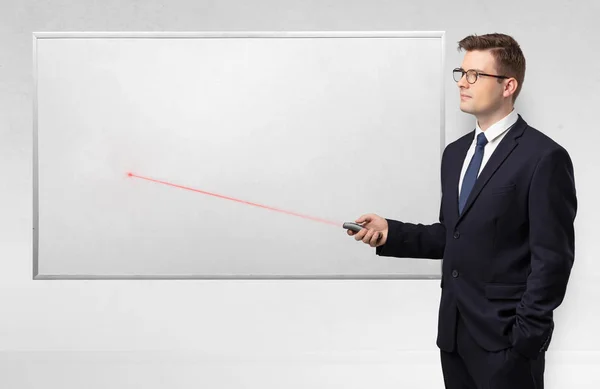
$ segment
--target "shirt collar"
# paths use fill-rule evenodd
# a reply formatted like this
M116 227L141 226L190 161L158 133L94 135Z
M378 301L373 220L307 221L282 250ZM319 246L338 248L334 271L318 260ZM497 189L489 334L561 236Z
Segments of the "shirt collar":
M518 119L518 114L514 108L509 114L489 127L485 132L485 135L489 143L493 141L502 134L515 124ZM476 119L476 129L475 138L476 140L479 133L483 132L479 126L479 125Z

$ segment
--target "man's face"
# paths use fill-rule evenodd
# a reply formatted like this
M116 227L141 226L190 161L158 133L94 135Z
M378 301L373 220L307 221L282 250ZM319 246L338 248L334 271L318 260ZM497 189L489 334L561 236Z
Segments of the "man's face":
M460 93L460 109L464 112L476 115L484 115L492 113L501 107L503 99L503 83L498 83L498 79L494 77L483 76L479 76L474 84L469 84L466 79L466 73L457 83ZM489 51L468 51L465 54L461 67L466 71L470 69L475 69L481 72L496 75L498 75L495 65L495 60Z

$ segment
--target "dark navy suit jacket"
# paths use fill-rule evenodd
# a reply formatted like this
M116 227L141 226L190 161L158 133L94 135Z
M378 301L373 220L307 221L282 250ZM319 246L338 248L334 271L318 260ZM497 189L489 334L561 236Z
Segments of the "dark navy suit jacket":
M495 351L510 348L528 358L535 359L548 348L554 327L553 312L563 301L574 258L574 220L576 215L577 203L572 161L567 151L553 140L527 124L519 114L518 120L501 141L479 175L462 214L458 210L458 186L462 165L475 133L471 132L448 145L444 150L441 166L442 196L439 222L431 225L405 222L388 219L389 231L386 243L375 250L378 256L443 259L437 345L441 350L452 351L455 346L456 314L458 309L467 328L484 350Z

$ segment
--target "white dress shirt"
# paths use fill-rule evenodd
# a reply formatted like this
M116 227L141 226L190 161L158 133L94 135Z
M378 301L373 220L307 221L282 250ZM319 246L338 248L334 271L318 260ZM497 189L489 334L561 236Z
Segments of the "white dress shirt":
M488 142L484 148L484 153L480 169L478 175L482 170L492 154L502 139L518 119L518 113L513 109L510 114L509 114L488 128L485 132L481 130L476 119L476 128L473 141L466 155L463 165L459 181L458 192L460 197L460 195L463 179L466 173L466 171L475 151L477 141L477 137L480 133L484 132Z

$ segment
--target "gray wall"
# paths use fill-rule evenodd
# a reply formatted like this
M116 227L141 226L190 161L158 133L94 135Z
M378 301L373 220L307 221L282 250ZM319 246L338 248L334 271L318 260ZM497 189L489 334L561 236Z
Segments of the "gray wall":
M444 1L261 1L226 1L128 1L3 1L0 5L0 307L0 383L2 387L31 388L171 387L252 388L363 388L374 384L381 388L443 388L435 337L440 280L305 281L33 281L31 256L32 196L32 120L31 47L33 31L134 31L439 30L446 31L448 69L460 63L463 55L455 50L456 42L470 33L503 32L513 35L521 44L528 62L526 80L516 108L527 121L566 147L574 161L580 209L576 224L576 263L565 302L556 313L557 328L547 363L547 388L594 388L600 383L593 371L600 363L600 339L597 335L600 266L595 251L600 213L596 179L600 158L594 148L599 139L594 118L599 102L600 73L597 69L600 35L595 22L600 11L599 2L485 1L448 2ZM473 118L459 111L456 84L447 75L446 138L448 143L473 128Z

